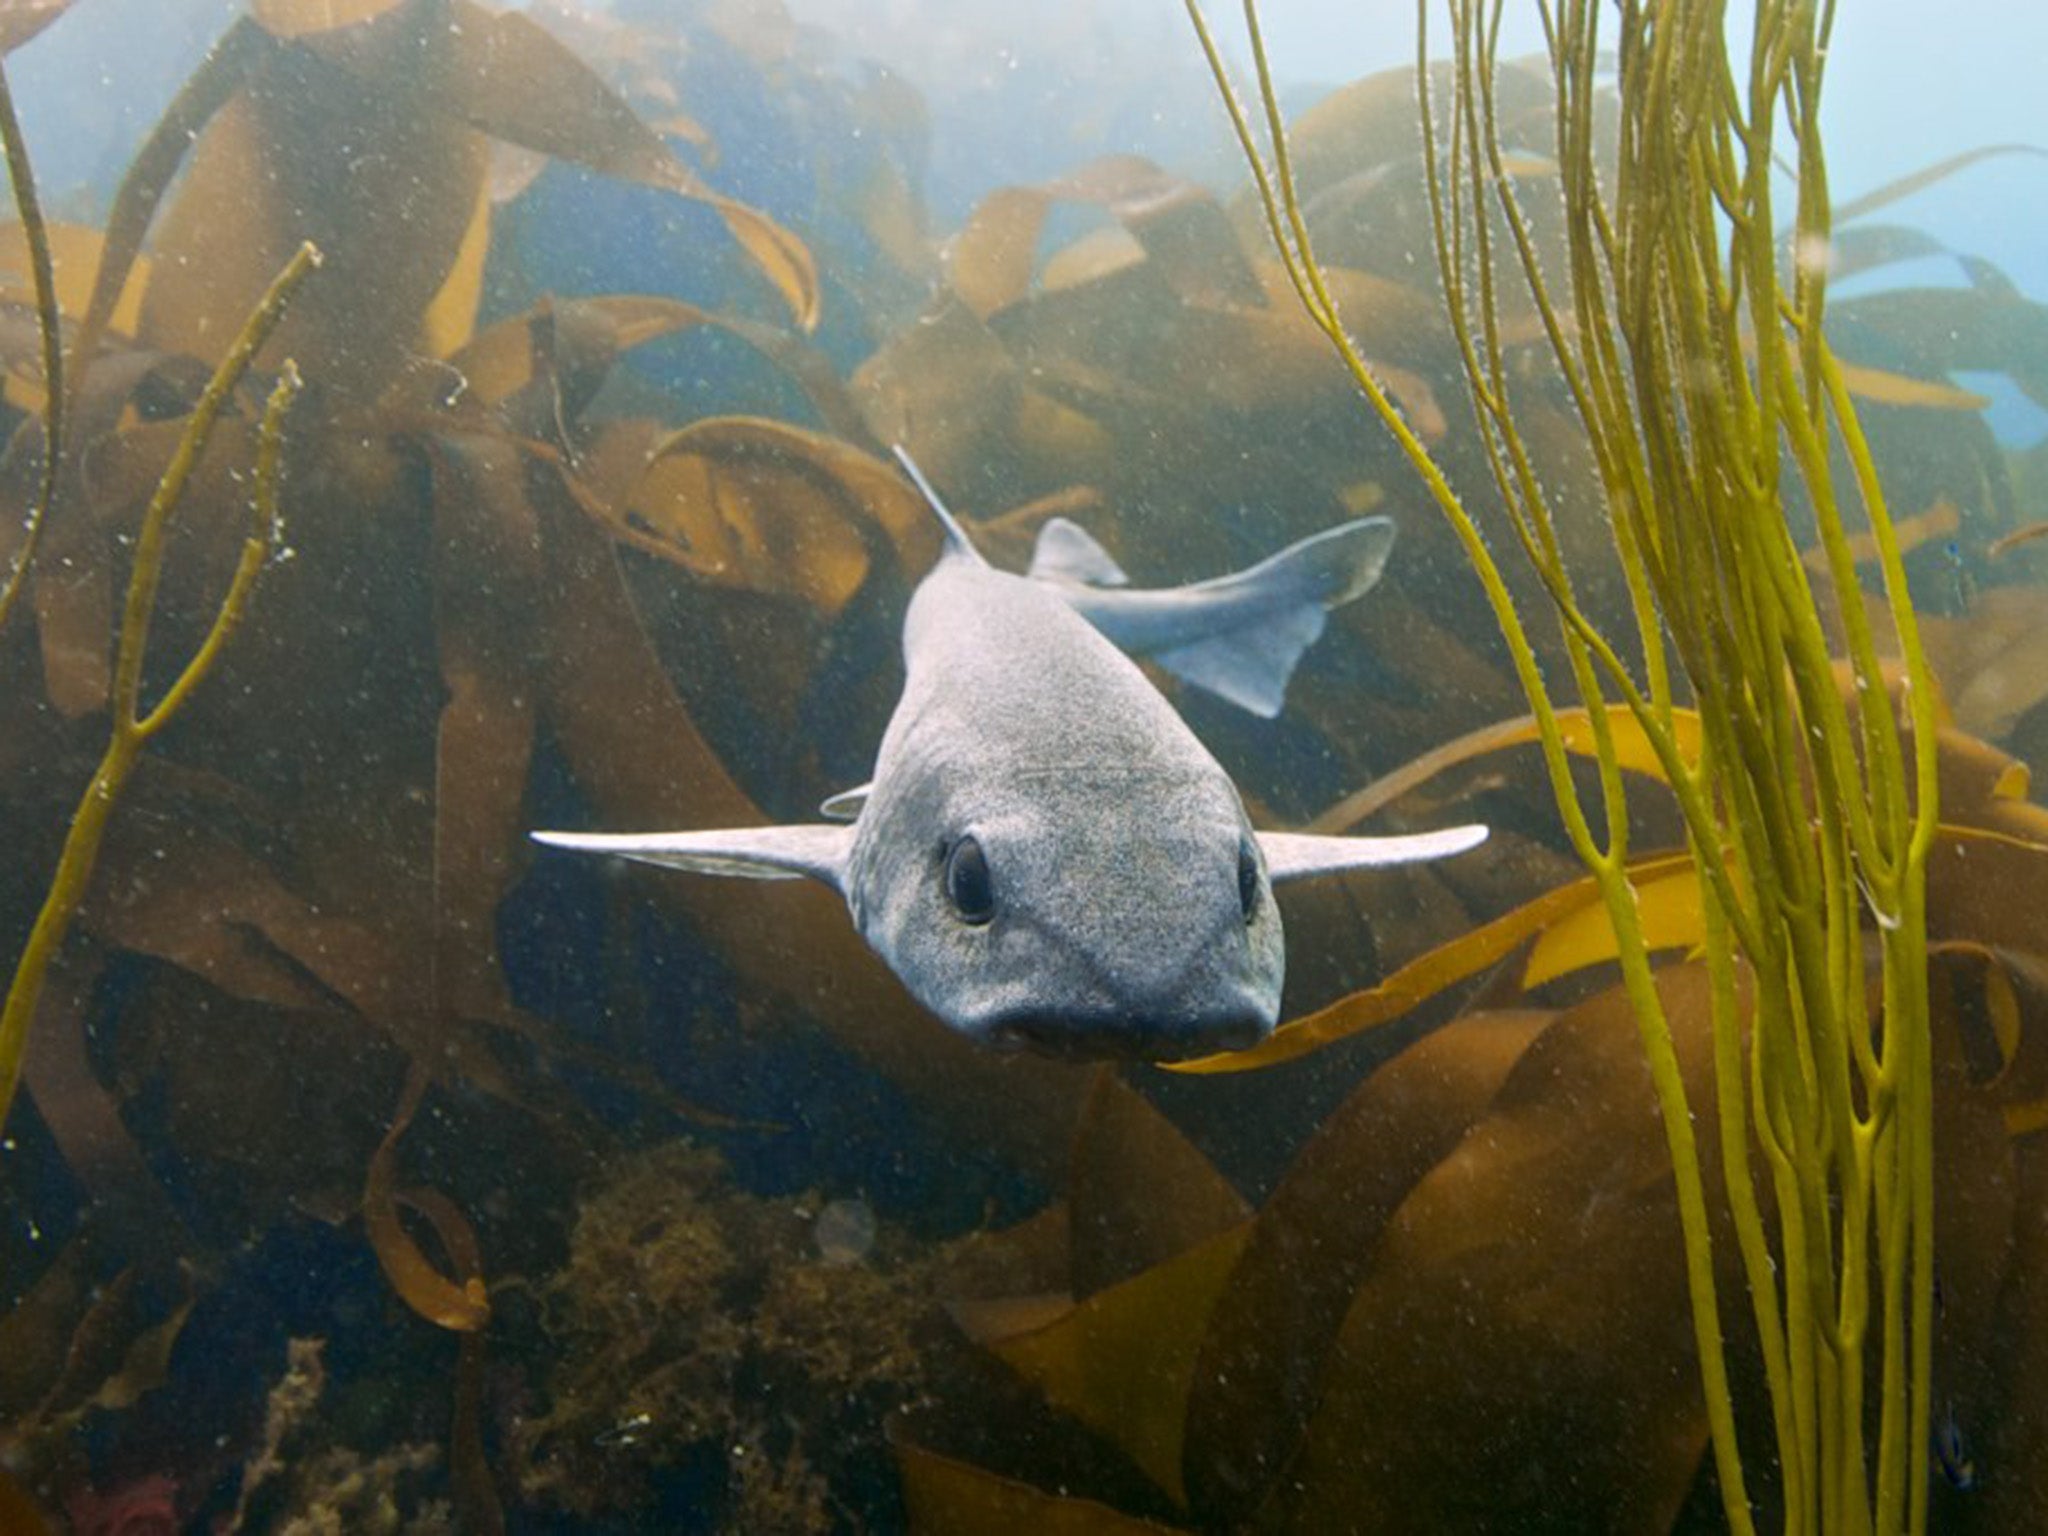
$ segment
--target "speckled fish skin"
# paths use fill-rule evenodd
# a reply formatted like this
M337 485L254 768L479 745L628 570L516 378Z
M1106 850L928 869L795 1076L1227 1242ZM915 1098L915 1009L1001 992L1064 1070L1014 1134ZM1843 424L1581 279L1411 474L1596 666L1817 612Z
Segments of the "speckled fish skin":
M1066 1054L1174 1057L1240 1047L1265 1036L1277 1018L1284 959L1279 914L1262 875L1249 919L1240 900L1240 859L1257 846L1234 785L1145 676L1044 583L999 572L955 551L917 589L905 623L906 688L879 750L874 785L855 825L847 891L856 926L925 1004L954 1027L988 1042ZM946 855L961 836L975 837L986 857L996 914L985 924L962 923L951 910L943 881Z

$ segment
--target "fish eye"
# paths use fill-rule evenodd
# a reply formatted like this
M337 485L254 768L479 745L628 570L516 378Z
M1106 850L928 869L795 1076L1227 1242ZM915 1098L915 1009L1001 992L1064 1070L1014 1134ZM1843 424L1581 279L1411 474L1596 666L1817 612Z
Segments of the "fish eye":
M1247 927L1253 922L1259 909L1261 889L1261 873L1256 852L1249 839L1240 842L1237 878L1239 896L1244 919Z
M962 835L947 852L944 870L944 883L947 896L961 920L969 925L986 925L994 917L994 895L987 859L977 839L971 835Z

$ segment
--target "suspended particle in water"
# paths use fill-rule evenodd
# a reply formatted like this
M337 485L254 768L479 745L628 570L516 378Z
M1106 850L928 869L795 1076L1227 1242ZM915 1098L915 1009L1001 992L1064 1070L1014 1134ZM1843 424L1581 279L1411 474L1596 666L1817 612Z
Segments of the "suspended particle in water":
M819 1212L814 1224L813 1238L818 1254L825 1262L838 1265L852 1265L862 1262L874 1248L878 1227L873 1211L866 1201L857 1197L832 1201Z

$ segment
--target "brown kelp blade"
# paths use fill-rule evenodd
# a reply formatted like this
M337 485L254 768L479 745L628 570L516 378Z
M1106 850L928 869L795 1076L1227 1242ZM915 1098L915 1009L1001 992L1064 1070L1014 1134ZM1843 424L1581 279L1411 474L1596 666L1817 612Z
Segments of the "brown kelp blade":
M473 1228L454 1204L433 1190L400 1190L396 1183L396 1148L417 1111L427 1083L425 1072L414 1066L388 1133L372 1159L363 1195L363 1216L367 1235L388 1280L408 1306L425 1319L451 1331L473 1332L488 1323L490 1306ZM447 1258L447 1270L428 1258L399 1215L401 1205L413 1210L432 1227Z
M1174 1528L1121 1513L1101 1503L1041 1490L919 1447L899 1437L896 1447L911 1531L929 1536L1172 1536Z
M1974 165L1990 159L2009 156L2048 157L2048 150L2029 144L2016 142L1980 146L1950 156L1885 183L1869 192L1835 205L1831 213L1835 224L1848 224L1938 183Z
M350 28L376 19L398 8L408 0L251 0L248 14L272 36L286 39L309 36Z
M32 39L69 9L76 0L0 0L0 55L10 53Z
M1554 1015L1534 1012L1467 1014L1425 1037L1379 1068L1320 1126L1254 1220L1251 1235L1212 1313L1193 1376L1187 1412L1183 1464L1189 1500L1207 1526L1238 1521L1254 1510L1283 1469L1317 1399L1329 1351L1385 1224L1409 1192L1483 1114L1513 1064Z
M1071 1415L1119 1448L1177 1503L1184 1503L1181 1465L1186 1402L1206 1321L1249 1234L1249 1224L1242 1224L1079 1303L1058 1320L1025 1334L991 1343L993 1351L1041 1391L1049 1404Z
M937 554L940 530L905 483L884 462L831 437L759 418L715 417L697 421L659 440L649 452L640 481L615 513L614 531L713 584L801 598L827 620L836 617L867 579L877 553L889 554L902 572L921 572Z
M1071 1292L1083 1299L1169 1259L1242 1222L1252 1213L1242 1197L1192 1141L1112 1067L1097 1067L1076 1135L1068 1193Z
M670 190L714 208L740 246L781 295L801 330L813 329L819 316L820 294L815 260L803 242L767 214L711 190L672 153L663 139L577 57L529 17L519 12L496 13L462 0L448 6L454 35L446 78L450 108L493 137L586 165L606 174Z
M1376 1245L1325 1363L1315 1410L1285 1476L1274 1481L1261 1521L1281 1529L1504 1529L1556 1523L1560 1528L1664 1530L1686 1495L1708 1438L1695 1368L1669 1163L1630 1002L1617 987L1558 1017L1519 1058L1486 1113L1404 1199ZM1698 967L1661 971L1658 984L1695 1102L1711 1102L1706 976ZM1474 1476L1478 1462L1528 1475ZM1728 1266L1732 1241L1716 1250Z
M1030 291L1042 229L1055 203L1075 202L1097 206L1114 215L1173 291L1193 302L1262 305L1266 296L1224 214L1207 189L1174 176L1139 156L1119 155L1099 159L1066 176L1036 186L1000 188L982 200L952 244L948 275L953 289L977 316L985 319L1023 299Z

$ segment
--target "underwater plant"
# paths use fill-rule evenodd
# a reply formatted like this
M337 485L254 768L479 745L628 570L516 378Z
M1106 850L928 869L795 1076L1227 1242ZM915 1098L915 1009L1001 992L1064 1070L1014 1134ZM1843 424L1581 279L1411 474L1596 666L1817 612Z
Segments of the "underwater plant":
M77 807L46 899L15 966L0 1017L0 1127L5 1125L21 1075L28 1034L50 963L74 917L92 873L109 814L150 739L178 715L240 622L252 588L279 541L278 483L283 421L302 385L292 362L283 363L262 413L251 502L252 522L226 591L204 638L159 699L144 710L141 700L145 650L162 568L167 526L225 405L282 319L292 295L321 259L317 247L303 242L275 277L232 341L197 403L135 535L135 552L120 629L111 701L113 716L108 746ZM50 254L27 154L4 79L0 79L0 127L23 229L30 250L44 363L43 464L37 495L0 595L1 622L25 582L55 492L62 449L64 375Z
M1549 595L1599 778L1595 800L1574 779L1566 720L1484 532L1357 349L1310 243L1253 3L1245 7L1272 149L1269 169L1196 0L1188 1L1296 291L1455 529L1512 652L1565 829L1604 901L1676 1173L1693 1331L1723 1509L1733 1530L1754 1528L1724 1343L1728 1330L1695 1116L1717 1122L1722 1178L1768 1385L1785 1530L1924 1529L1928 1482L1933 1291L1932 1082L1928 994L1927 865L1939 825L1935 687L1924 656L1892 517L1825 321L1831 215L1818 112L1833 7L1764 0L1746 63L1731 59L1722 0L1621 5L1611 46L1619 145L1605 164L1596 122L1610 104L1599 4L1544 4L1568 270L1546 271L1504 155L1497 107L1499 0L1451 0L1450 100L1429 67L1426 2L1416 80L1438 272L1489 465L1514 541ZM1558 528L1565 509L1542 485L1518 421L1500 319L1511 288L1532 302L1589 442L1635 625L1626 649L1587 618ZM1633 866L1625 760L1645 751L1682 811L1713 1014L1712 1105L1688 1099L1646 933L1643 871ZM1881 654L1851 552L1851 512L1860 509L1874 541L1897 658ZM1819 528L1826 588L1801 561L1789 513L1800 502ZM1777 216L1780 121L1795 175L1789 236Z

